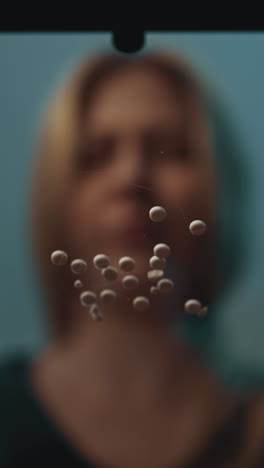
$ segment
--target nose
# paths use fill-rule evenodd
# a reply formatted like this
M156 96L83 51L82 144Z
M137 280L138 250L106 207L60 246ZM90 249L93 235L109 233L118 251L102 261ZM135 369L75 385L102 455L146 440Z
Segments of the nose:
M123 195L140 197L142 199L147 200L150 198L152 190L152 185L151 181L152 177L152 173L151 168L144 154L144 150L137 146L127 148L117 157L116 162L114 181L115 181L115 188Z

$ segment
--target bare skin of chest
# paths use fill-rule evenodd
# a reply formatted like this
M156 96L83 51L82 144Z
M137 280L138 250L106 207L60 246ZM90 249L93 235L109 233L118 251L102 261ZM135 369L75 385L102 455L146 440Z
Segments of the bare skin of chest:
M135 393L119 395L118 398L110 397L108 401L103 404L99 404L94 395L89 394L89 389L81 388L76 393L76 389L65 397L58 399L58 394L64 395L64 391L51 394L42 395L54 420L74 449L80 453L83 458L101 468L181 468L189 458L191 454L196 454L206 441L206 436L212 427L212 420L204 421L204 414L210 414L210 410L215 413L214 424L219 418L215 406L210 403L205 408L205 401L182 399L182 405L178 405L172 389L158 398L151 394Z
M126 408L121 414L120 409L111 411L104 415L85 417L83 421L76 421L76 429L74 435L74 443L88 460L95 460L100 467L105 468L133 468L137 467L152 468L162 468L175 466L181 466L176 464L183 454L182 448L185 440L189 438L186 433L188 428L182 426L182 433L179 429L177 422L177 416L170 413L167 409L161 410L153 409L145 410Z

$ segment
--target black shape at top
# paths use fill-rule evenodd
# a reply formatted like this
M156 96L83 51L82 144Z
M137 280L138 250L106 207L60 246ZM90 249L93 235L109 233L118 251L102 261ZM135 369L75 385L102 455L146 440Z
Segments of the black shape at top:
M112 42L115 49L121 52L128 53L132 53L139 52L144 46L144 31L135 30L131 31L132 30L114 30L112 37Z

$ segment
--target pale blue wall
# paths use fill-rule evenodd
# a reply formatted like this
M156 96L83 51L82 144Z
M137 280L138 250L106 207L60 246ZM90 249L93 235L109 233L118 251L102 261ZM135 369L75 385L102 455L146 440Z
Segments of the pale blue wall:
M31 349L39 344L44 337L42 322L42 306L33 276L27 235L26 214L28 200L29 176L31 167L33 142L42 107L51 91L68 69L86 54L110 47L110 34L61 34L26 34L0 34L0 120L1 136L0 141L1 167L1 227L0 238L1 278L0 353L20 347ZM250 222L255 223L251 244L254 267L248 278L249 292L247 296L248 310L239 320L231 317L228 323L229 336L236 329L242 338L236 349L246 356L260 356L264 362L264 349L253 348L252 342L259 345L264 325L262 308L263 296L262 289L264 246L263 186L264 150L263 130L264 114L263 90L264 76L264 34L234 33L147 34L146 47L163 46L183 52L193 58L219 82L223 94L227 96L241 127L241 134L249 142L251 162L256 181L255 188L255 212L250 214ZM256 319L258 323L258 340L254 339ZM255 316L249 306L254 299L253 306ZM252 328L250 332L250 320Z

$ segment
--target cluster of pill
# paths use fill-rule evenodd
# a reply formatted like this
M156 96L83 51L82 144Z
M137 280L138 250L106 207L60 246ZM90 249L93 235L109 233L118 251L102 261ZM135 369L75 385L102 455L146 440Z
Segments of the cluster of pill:
M149 263L150 269L147 274L149 280L155 283L150 289L150 292L153 296L159 293L167 293L171 292L174 288L174 284L172 280L168 278L164 278L164 270L166 267L167 262L166 258L170 255L171 251L170 247L166 244L160 243L154 247L153 252L154 255L150 258Z
M149 265L150 269L147 273L148 278L153 284L150 288L151 295L156 295L160 293L170 293L174 288L174 283L171 279L165 278L166 258L171 254L171 249L167 244L159 243L153 249L153 254L149 260ZM118 263L120 269L126 273L122 280L122 286L128 290L133 290L137 288L139 284L139 280L137 276L130 273L134 270L136 263L132 257L125 256L120 259ZM111 283L118 279L118 270L114 267L110 265L110 259L107 255L99 254L93 258L93 264L96 269L100 271L103 278ZM98 298L96 293L92 291L86 290L80 294L80 302L82 306L89 307L90 316L97 321L102 321L103 315L98 304ZM185 304L185 312L199 316L204 316L207 311L207 307L202 307L202 304L197 299L189 299ZM162 222L166 217L166 210L162 207L156 206L150 209L149 214L150 219L154 222ZM76 259L71 262L70 267L73 274L80 275L87 271L87 262L82 259ZM56 250L51 255L51 260L54 265L61 266L66 264L68 260L68 254L61 250ZM133 308L139 311L145 311L150 305L150 301L148 297L144 296L136 296L133 300ZM115 301L117 294L113 289L104 289L99 293L99 298L102 303L109 304ZM189 225L189 229L192 235L201 236L206 230L206 224L200 220L195 220ZM74 288L83 288L83 282L79 279L75 279Z

